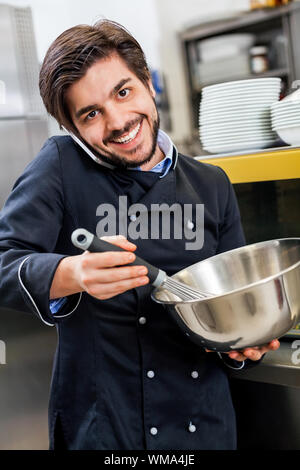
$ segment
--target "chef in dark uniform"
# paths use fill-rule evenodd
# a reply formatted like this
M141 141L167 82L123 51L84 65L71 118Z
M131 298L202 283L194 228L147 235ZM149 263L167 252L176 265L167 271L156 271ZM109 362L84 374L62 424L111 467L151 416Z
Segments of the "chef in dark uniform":
M40 91L47 111L86 145L86 152L69 135L50 138L18 179L1 213L0 224L0 306L33 313L47 325L57 327L58 343L54 364L49 411L50 449L157 449L236 449L235 417L226 374L227 366L239 369L255 364L267 350L280 347L277 339L264 347L221 355L204 350L189 340L162 306L153 302L146 268L129 265L136 253L171 275L185 267L211 256L244 245L244 239L236 199L228 178L220 168L198 162L179 153L165 133L160 130L154 91L143 52L134 38L121 25L105 20L92 27L84 25L74 27L61 34L49 48L40 71ZM163 237L157 226L151 226L151 217L161 203L170 208L175 203L181 207L204 205L204 243L198 247L191 242L198 225L197 213L192 211L188 220L182 218L182 237ZM100 236L114 234L105 229L104 216L111 207L115 212L115 234L123 233L127 225L127 237L109 238L113 242L124 248L127 252L83 253L71 244L71 233L80 226ZM143 223L148 223L146 236L138 211L131 213L134 207L146 207ZM125 214L121 202L125 201L130 210ZM129 236L143 231L143 236Z

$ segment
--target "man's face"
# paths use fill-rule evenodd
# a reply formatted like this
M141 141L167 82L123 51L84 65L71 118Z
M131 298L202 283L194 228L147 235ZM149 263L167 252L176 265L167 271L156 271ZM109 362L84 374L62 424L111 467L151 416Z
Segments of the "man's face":
M151 160L154 155L158 155L157 136L159 124L159 119L154 99L155 92L150 82L149 89L140 81L134 73L129 70L125 62L118 55L114 54L108 58L101 59L89 68L85 75L68 89L66 97L72 120L84 141L93 149L100 153L103 159L120 166L136 167Z

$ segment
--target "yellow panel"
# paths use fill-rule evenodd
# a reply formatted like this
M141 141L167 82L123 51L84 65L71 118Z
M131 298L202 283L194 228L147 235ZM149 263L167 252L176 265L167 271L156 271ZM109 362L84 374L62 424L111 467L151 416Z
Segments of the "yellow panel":
M300 148L288 149L272 151L255 154L227 157L216 157L199 160L203 162L219 166L225 171L233 184L238 183L290 179L300 178Z

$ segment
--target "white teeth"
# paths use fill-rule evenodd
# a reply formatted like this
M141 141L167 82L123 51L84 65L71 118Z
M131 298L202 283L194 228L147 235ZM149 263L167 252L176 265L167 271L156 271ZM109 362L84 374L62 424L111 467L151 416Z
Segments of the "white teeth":
M121 143L127 143L134 139L136 136L140 128L141 123L139 123L136 127L136 128L132 130L129 134L126 135L126 137L122 137L118 139L115 139L114 142Z

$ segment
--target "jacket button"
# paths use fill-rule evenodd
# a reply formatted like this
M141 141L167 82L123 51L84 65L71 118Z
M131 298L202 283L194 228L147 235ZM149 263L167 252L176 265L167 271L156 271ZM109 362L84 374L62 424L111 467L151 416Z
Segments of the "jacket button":
M157 435L158 431L156 427L152 427L150 430L150 434L154 436Z
M191 374L192 378L197 379L199 375L197 371L192 371Z
M196 426L190 422L188 430L192 433L196 431Z
M147 372L147 377L150 378L154 378L155 374L154 371L150 370Z
M139 320L138 320L141 325L147 324L146 323L146 317L140 317Z

